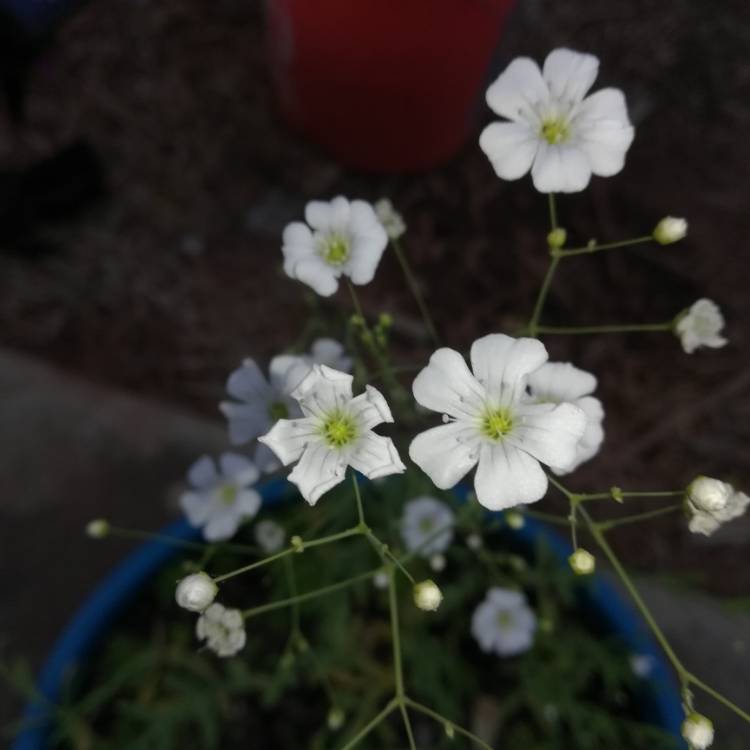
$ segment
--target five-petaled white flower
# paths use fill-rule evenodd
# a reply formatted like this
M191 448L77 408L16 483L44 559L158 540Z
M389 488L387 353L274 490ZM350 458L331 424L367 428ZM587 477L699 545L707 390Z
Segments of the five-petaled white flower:
M526 393L527 377L547 361L547 352L540 340L525 338L517 339L501 334L491 334L475 341L471 349L472 374L460 353L448 348L438 349L414 381L413 392L418 403L427 408L444 414L445 424L420 433L410 444L410 457L441 490L451 488L476 465L474 485L478 501L492 511L539 500L547 491L548 479L539 462L556 467L568 467L576 459L578 443L585 431L587 419L583 410L573 404L531 403Z
M321 296L330 296L337 291L340 275L348 276L353 284L362 285L371 281L388 242L388 236L371 205L363 200L350 201L340 195L329 202L312 201L307 204L305 211L305 219L307 223L293 222L286 227L283 234L284 269L287 275L308 285Z
M691 532L698 533L708 536L712 534L722 525L744 514L750 504L750 498L745 493L735 490L731 485L720 480L703 476L699 476L688 486L685 498L685 506L689 519L689 528Z
M352 392L352 376L321 365L314 365L311 371L295 390L293 394L304 414L303 418L279 420L270 431L258 440L270 448L284 465L298 462L287 479L296 485L307 502L314 505L323 494L343 480L347 465L371 479L405 471L393 441L373 432L373 427L381 423L394 421L390 410L381 392L368 385L365 392L354 398Z
M585 97L597 77L599 62L595 56L558 48L547 55L542 72L534 61L525 57L516 58L487 90L486 102L494 112L508 121L491 123L482 132L479 143L500 178L508 180L518 179L530 170L535 188L544 193L581 191L588 185L591 175L612 176L622 169L626 153L634 137L634 130L629 120L624 95L619 89L607 88Z
M724 325L724 318L718 306L711 300L704 298L698 300L678 318L674 329L680 338L683 349L687 353L693 353L698 347L720 348L727 344L727 340L720 335Z
M193 487L181 495L180 504L191 525L202 528L204 538L209 541L219 541L231 538L243 520L254 517L260 508L261 500L259 493L250 487L259 478L259 470L248 458L232 453L223 453L219 459L220 473L213 459L208 456L202 456L188 470L188 481Z
M501 656L514 656L527 650L532 646L537 623L536 616L529 607L523 592L494 587L487 592L485 600L479 604L472 616L471 631L483 651L496 653Z
M261 548L265 554L273 554L281 549L285 540L285 532L282 526L270 519L265 519L256 524L254 530L254 534L256 542Z
M226 608L218 603L212 603L199 618L196 625L196 634L199 640L206 641L206 645L220 657L229 657L234 655L242 649L246 642L246 633L242 614L239 610Z
M392 240L396 240L405 233L407 227L400 213L396 211L391 201L387 198L382 198L375 203L375 211L388 236Z
M540 403L572 403L583 410L587 418L586 429L578 445L575 460L566 467L551 467L555 473L561 475L571 472L598 452L604 438L603 423L604 411L601 401L591 395L596 388L597 381L595 376L568 363L549 362L544 364L528 378L529 390L533 401Z
M428 557L441 553L448 549L453 538L455 518L453 511L447 504L429 496L421 496L406 503L400 525L401 534L408 551L418 551L421 556Z

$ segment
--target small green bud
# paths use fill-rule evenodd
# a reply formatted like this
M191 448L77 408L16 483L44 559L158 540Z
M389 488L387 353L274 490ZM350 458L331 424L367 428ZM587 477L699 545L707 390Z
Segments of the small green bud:
M621 488L616 486L610 487L610 493L613 499L617 502L621 504L625 501L623 495Z
M445 722L444 727L445 734L448 739L453 740L455 737L455 728L453 724L449 722Z
M577 575L589 575L594 572L596 564L594 556L589 552L582 548L578 548L568 559L572 570Z
M303 540L300 536L296 535L291 537L290 542L291 547L298 553L302 553L305 549Z
M379 316L379 325L384 328L390 328L393 324L393 317L388 313L381 313Z
M516 511L509 511L505 513L505 519L509 527L514 530L518 530L522 528L525 524L525 518L520 512Z
M353 327L363 327L365 322L362 316L358 314L352 314L350 317L350 322Z
M333 706L329 711L327 718L327 724L330 731L337 731L343 726L345 719L345 714L343 710L337 706Z
M653 239L658 243L662 245L672 244L684 238L687 232L687 221L683 218L679 218L668 216L660 220L653 231Z
M110 528L108 521L104 519L93 519L85 526L85 531L88 536L93 539L101 539L105 537L109 534Z
M563 247L567 238L567 233L564 228L558 227L547 234L547 239L550 249L557 250Z

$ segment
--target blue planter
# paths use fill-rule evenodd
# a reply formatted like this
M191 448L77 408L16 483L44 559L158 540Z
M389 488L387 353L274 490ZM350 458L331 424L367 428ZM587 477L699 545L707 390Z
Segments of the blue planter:
M112 572L84 603L62 633L38 676L37 685L40 693L51 703L58 702L66 674L84 662L94 647L102 640L128 603L136 596L157 570L177 554L177 548L161 542L151 542L141 546ZM653 665L648 681L644 681L642 700L645 717L671 734L681 743L680 728L683 716L679 689L669 667L639 614L600 576L595 576L588 588L585 605L608 630L617 634L631 653L648 657ZM45 750L49 724L47 703L31 702L24 713L29 727L16 738L11 750ZM547 525L527 518L523 528L514 532L520 544L530 549L541 538L564 565L572 550L568 542ZM289 484L284 480L275 480L265 485L261 491L266 506L279 503L288 492ZM200 533L183 520L164 528L162 534L184 540L196 540ZM465 497L465 490L458 494Z

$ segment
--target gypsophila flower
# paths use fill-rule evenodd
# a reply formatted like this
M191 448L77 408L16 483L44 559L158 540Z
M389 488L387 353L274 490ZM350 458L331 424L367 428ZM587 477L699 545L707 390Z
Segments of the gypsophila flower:
M85 531L88 536L93 539L101 539L107 536L110 530L110 524L104 519L93 519L86 524Z
M471 631L483 652L494 652L501 656L514 656L527 650L532 646L537 623L536 616L530 608L522 592L493 587L488 592L483 602L479 604L472 616Z
M283 528L273 520L265 519L256 524L254 530L254 535L256 542L265 554L269 555L278 552L283 546L285 539L285 533Z
M729 484L716 479L703 476L698 476L687 488L685 499L685 508L688 515L690 531L708 536L714 533L722 524L730 521L744 514L750 504L750 499L746 494L736 490Z
M689 354L694 352L698 347L720 348L727 344L727 339L723 338L720 334L724 326L724 318L718 306L711 300L703 298L698 300L687 310L683 312L676 322L675 330L680 339L684 351Z
M325 365L330 368L344 372L351 372L353 363L352 358L348 356L343 345L334 339L325 337L317 339L312 343L310 353L302 357L308 366L294 386L295 387L302 381L314 364L320 364Z
M633 674L642 679L646 679L650 677L654 666L654 659L652 656L645 654L632 654L630 657L630 664Z
M360 200L350 201L340 195L330 202L314 201L307 204L305 211L305 219L307 223L293 222L286 227L283 234L284 269L288 276L308 285L321 296L330 296L338 290L339 278L344 274L356 285L366 284L371 281L388 242L388 236L370 204Z
M706 717L696 712L692 712L685 719L681 727L682 735L692 750L706 750L712 745L714 737L714 730L712 722Z
M246 633L242 614L239 610L226 608L218 603L212 603L199 618L196 625L196 634L199 640L206 641L207 647L221 657L229 657L234 655L242 649L246 642Z
M418 404L444 414L445 424L420 433L410 444L409 455L441 490L451 488L476 465L474 484L478 501L491 510L501 510L523 503L535 502L545 495L548 484L547 477L539 462L558 467L568 467L577 457L577 447L587 425L587 417L580 408L570 403L532 403L526 393L527 378L547 360L547 351L540 341L527 338L515 339L503 334L491 334L475 341L471 349L472 374L460 353L448 348L438 349L414 381L413 392Z
M443 552L449 547L453 537L453 529L455 522L455 516L451 508L446 504L432 497L426 496L421 496L409 501L404 505L404 512L400 522L400 531L406 547L409 552L417 551L422 557L429 557L435 554ZM445 530L438 533L441 529Z
M207 456L200 457L188 470L188 480L192 488L180 496L180 504L191 525L202 528L204 538L209 541L221 541L232 537L242 521L254 517L260 508L261 498L257 491L249 487L258 480L259 471L255 464L243 456L231 453L224 453L219 458L219 472L213 459Z
M607 88L585 97L598 74L599 61L595 56L557 48L547 55L542 71L532 59L524 57L513 60L487 91L486 102L494 112L507 120L490 124L481 133L479 144L490 160L498 176L507 180L518 179L531 170L534 187L542 193L582 191L589 183L591 175L612 176L623 168L626 153L634 137L634 130L629 120L624 95L619 89Z
M443 595L440 589L434 581L428 579L415 584L413 588L413 597L415 605L420 609L424 611L436 611L439 607L443 599Z
M376 589L384 589L388 587L389 581L388 575L385 571L381 570L376 573L373 577L373 583Z
M429 563L432 570L436 572L440 572L444 570L446 566L447 562L445 556L442 554L433 554L429 559Z
M371 479L405 471L393 441L373 432L373 427L381 423L394 421L389 408L381 393L368 385L364 393L354 398L352 392L352 376L321 365L316 365L293 393L305 416L298 419L281 419L259 440L270 448L284 465L298 462L287 479L296 485L307 502L314 505L323 494L343 480L347 465Z
M662 245L672 244L686 237L688 225L686 219L667 216L659 221L653 232L653 237L655 241Z
M590 552L582 548L578 548L569 556L568 560L571 568L575 574L583 576L592 574L594 572L596 563L595 558Z
M218 587L211 577L206 572L201 571L181 579L176 587L175 598L178 605L183 608L195 612L202 612L213 602L218 592Z
M566 467L551 467L554 472L559 475L567 474L595 455L599 450L604 438L603 425L604 411L601 401L591 395L597 386L597 380L595 376L568 363L547 362L529 376L528 383L531 400L537 403L571 403L580 408L586 414L586 429L578 444L574 461Z
M375 203L375 212L379 220L383 226L388 236L392 240L396 240L405 233L407 227L400 213L395 210L391 201L386 198L382 198Z

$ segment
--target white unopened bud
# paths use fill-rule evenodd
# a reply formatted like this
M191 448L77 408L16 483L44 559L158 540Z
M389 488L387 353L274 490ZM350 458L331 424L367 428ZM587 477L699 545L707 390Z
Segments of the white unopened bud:
M337 731L343 726L345 719L345 712L340 708L335 706L330 709L327 718L327 722L328 728L332 731Z
M413 592L415 605L420 609L426 611L436 611L439 607L443 599L443 595L440 589L434 581L428 579L414 585Z
M679 218L668 216L659 221L653 232L653 237L656 242L663 245L671 244L685 238L687 231L687 221L683 218Z
M595 557L589 552L582 548L578 548L568 559L572 570L577 575L589 575L594 572L596 564Z
M723 510L726 506L729 499L733 491L731 485L716 479L704 476L699 476L690 483L687 489L687 499L692 506L696 509L709 512L714 512Z
M523 528L525 520L522 514L517 511L510 511L505 514L505 519L511 529L516 530Z
M103 519L94 519L87 524L85 530L88 536L93 539L100 539L105 537L108 535L110 528L109 523Z
M466 543L469 548L474 551L481 549L483 542L481 537L479 534L473 533L466 537Z
M436 554L431 556L429 561L431 569L434 571L439 572L445 569L446 565L446 558L441 554Z
M177 586L175 598L179 606L190 611L203 612L214 600L219 588L209 575L202 571L190 575L180 581Z
M712 745L714 737L714 730L712 722L706 717L698 713L694 712L687 716L682 725L681 729L683 738L686 740L692 750L705 750Z
M387 572L381 570L376 572L373 578L373 583L376 589L384 589L388 587L389 582L389 578Z

